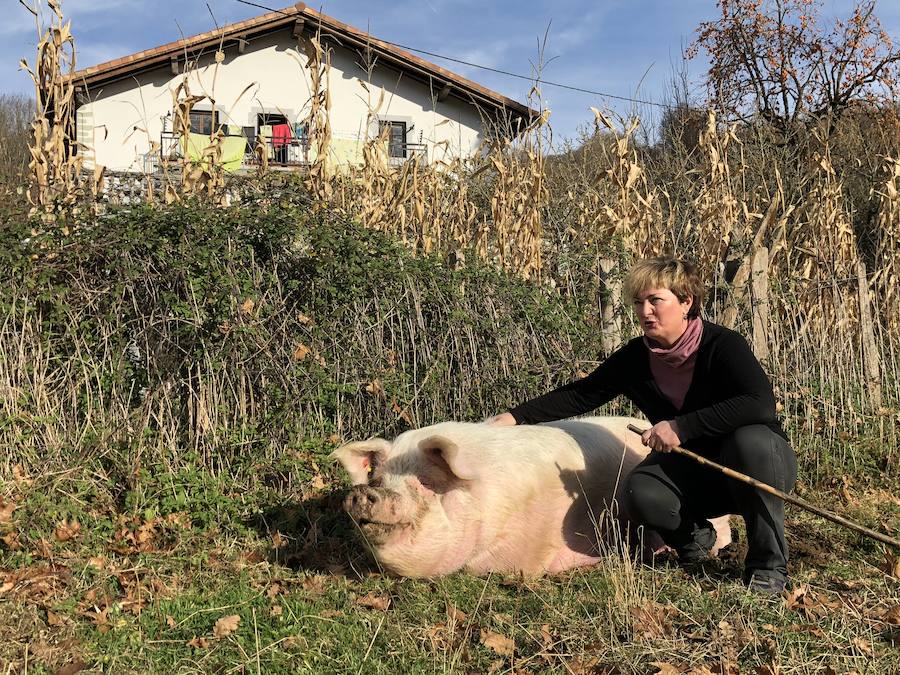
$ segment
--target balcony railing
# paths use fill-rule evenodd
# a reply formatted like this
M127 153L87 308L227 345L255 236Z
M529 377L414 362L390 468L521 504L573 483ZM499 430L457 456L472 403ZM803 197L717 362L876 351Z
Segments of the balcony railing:
M415 160L418 164L423 164L427 163L427 148L426 144L418 143L391 143L388 147L388 161L390 166L399 166L411 159Z
M309 144L307 139L303 138L279 139L266 138L261 140L261 144L265 146L268 163L283 166L302 166L309 163ZM184 141L182 136L169 132L161 132L159 158L162 161L180 160L183 156ZM247 142L243 158L242 165L256 165L261 161L256 149L259 138L249 138ZM151 165L155 162L144 161Z
M268 165L291 167L307 166L310 162L310 146L308 138L275 139L265 138L262 142L266 149ZM162 132L160 138L160 149L158 155L150 154L143 156L145 171L152 172L157 170L161 163L168 161L180 161L183 156L184 141L181 136L170 132ZM402 144L390 144L388 148L388 162L390 166L399 166L412 159L421 165L427 163L427 145L423 143L404 143ZM249 138L247 142L242 162L242 166L254 166L260 164L260 157L256 149L259 138Z

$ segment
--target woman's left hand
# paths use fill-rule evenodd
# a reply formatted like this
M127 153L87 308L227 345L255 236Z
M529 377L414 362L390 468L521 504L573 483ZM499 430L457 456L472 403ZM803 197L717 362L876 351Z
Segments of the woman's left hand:
M680 444L679 432L677 424L674 420L661 421L642 433L642 443L653 450L664 453L671 452L672 448Z

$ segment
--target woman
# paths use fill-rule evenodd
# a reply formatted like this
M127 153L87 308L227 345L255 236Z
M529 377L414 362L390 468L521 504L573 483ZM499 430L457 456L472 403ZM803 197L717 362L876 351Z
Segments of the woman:
M744 580L751 590L765 594L779 594L786 585L788 552L784 534L784 508L781 500L670 451L678 444L783 491L790 491L796 479L796 458L776 417L773 387L745 339L733 331L700 318L704 289L694 265L671 257L640 261L626 275L625 294L630 297L643 334L612 353L591 375L526 402L487 421L495 425L535 424L584 414L622 394L631 400L654 425L643 433L642 442L654 451L628 476L628 507L633 520L657 531L687 567L706 559L717 536L708 519L733 512L745 518L748 541Z

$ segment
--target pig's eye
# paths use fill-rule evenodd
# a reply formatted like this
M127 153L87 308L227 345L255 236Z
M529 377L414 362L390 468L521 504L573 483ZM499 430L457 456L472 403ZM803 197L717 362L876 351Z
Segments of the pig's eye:
M370 475L378 468L379 464L378 460L375 454L371 453L368 458L367 473Z

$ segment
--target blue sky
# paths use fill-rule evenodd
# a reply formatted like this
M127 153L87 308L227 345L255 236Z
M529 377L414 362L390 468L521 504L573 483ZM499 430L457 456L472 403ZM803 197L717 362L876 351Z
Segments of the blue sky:
M389 41L528 76L538 59L540 42L549 26L543 78L553 81L620 96L667 102L674 71L682 69L682 51L692 40L698 23L716 16L715 0L413 0L331 0L307 5ZM228 0L62 0L63 11L72 21L80 67L92 65L214 28L213 15L220 25L263 14L266 10ZM6 8L0 28L0 92L34 93L31 81L17 66L22 57L33 63L36 39L33 17L15 0L0 0ZM544 85L542 91L557 141L577 134L579 127L591 123L590 106L612 109L620 114L631 113L634 104ZM432 57L424 57L524 103L531 85L525 81ZM900 39L900 2L881 0L876 10L889 34ZM701 58L686 64L697 98L704 92L699 82L706 66ZM847 15L853 0L823 0L823 15ZM288 0L252 0L258 4L278 10L290 4ZM641 105L638 112L650 122L661 110Z

